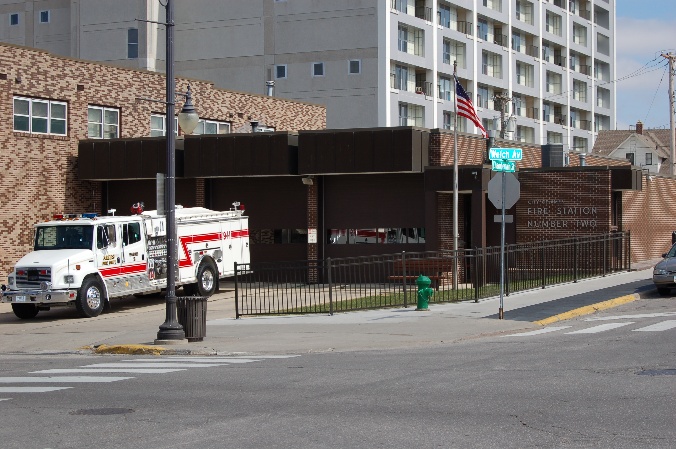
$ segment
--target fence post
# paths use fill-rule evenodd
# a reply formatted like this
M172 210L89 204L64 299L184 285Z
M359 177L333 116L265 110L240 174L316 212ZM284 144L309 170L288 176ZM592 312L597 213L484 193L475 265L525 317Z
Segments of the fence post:
M510 245L506 245L504 266L505 272L504 281L505 279L505 296L509 296L510 292L509 287L510 284L509 279L509 257L510 253L509 248Z
M327 278L329 290L329 306L330 310L329 311L331 317L333 314L333 307L332 296L333 292L332 285L332 279L331 258L329 257L326 259L327 263Z
M479 252L477 247L475 247L474 252L474 293L475 303L478 303L479 299L479 261L478 256L479 258Z
M541 263L542 289L546 288L545 271L545 243L543 240L541 247Z
M236 319L240 319L239 310L239 305L238 284L238 264L235 260L234 265L234 277L235 299Z
M630 272L631 270L631 234L630 236L631 231L629 229L626 234L627 240L628 249L627 254L627 261L628 261L627 265L628 267L627 271Z
M574 280L573 278L574 283L578 283L578 239L576 236L574 239Z
M402 251L401 259L402 263L403 286L404 306L405 308L408 307L407 300L407 282L406 284L407 276L405 258L405 251Z
M607 249L608 233L604 234L603 243L603 271L602 276L604 277L606 276L607 268L607 257L608 247Z

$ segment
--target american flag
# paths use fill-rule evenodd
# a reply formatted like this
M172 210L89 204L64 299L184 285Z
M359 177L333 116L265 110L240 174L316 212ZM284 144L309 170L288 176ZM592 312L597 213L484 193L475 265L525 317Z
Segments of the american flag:
M472 121L476 127L480 130L484 138L488 137L487 133L479 118L476 113L471 100L466 92L455 76L457 112L458 116L465 117Z

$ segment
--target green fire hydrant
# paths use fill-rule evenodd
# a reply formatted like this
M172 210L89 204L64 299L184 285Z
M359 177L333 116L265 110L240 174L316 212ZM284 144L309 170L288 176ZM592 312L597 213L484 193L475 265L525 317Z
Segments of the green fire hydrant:
M416 310L420 311L424 311L428 310L428 306L429 300L434 294L434 290L430 288L431 282L430 278L421 274L416 280L417 288L417 306Z

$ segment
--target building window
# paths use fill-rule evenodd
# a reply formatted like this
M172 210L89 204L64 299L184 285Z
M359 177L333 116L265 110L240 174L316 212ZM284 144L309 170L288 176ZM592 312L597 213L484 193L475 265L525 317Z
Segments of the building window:
M632 166L635 162L635 154L633 153L626 153L625 157L628 159Z
M439 98L449 101L452 100L453 91L451 78L443 76L439 76L439 83L438 87L439 93Z
M399 105L399 126L409 126L424 127L424 110L423 106L416 105L400 102Z
M651 153L646 153L645 156L645 165L652 165L653 163L653 154Z
M409 72L407 66L399 65L394 65L394 71L391 75L391 88L406 91L410 89L408 89L409 77Z
M276 65L275 68L275 78L278 79L286 79L287 77L287 65L283 64L285 65Z
M11 26L18 25L19 23L19 14L17 13L13 13L9 15L10 24Z
M119 137L119 110L117 109L95 106L88 106L88 137L93 138L102 139L100 138L110 139Z
M40 23L49 23L50 21L50 11L48 10L44 10L39 12L39 19Z
M451 20L451 10L449 6L439 4L439 8L438 13L439 25L444 26L442 27L450 28Z
M158 137L165 136L166 132L166 128L165 115L157 114L151 114L151 120L150 125L151 129L150 136L153 137ZM177 117L174 117L174 134L178 136L178 122Z
M312 66L312 76L315 77L320 77L324 76L324 65L323 61L318 63L313 63Z
M482 74L493 77L498 78L502 78L501 69L502 63L502 59L501 55L490 52L484 50L482 53Z
M418 244L425 243L425 228L363 228L361 229L327 229L327 244Z
M194 135L215 134L226 134L230 133L231 128L231 124L229 122L225 122L209 120L200 119L198 125L195 129L192 134Z
M392 3L392 8L397 11L405 13L407 13L407 0L394 0Z
M139 49L138 28L129 28L127 33L128 51L128 59L134 59L138 58L139 53Z
M587 140L586 138L578 137L574 137L573 142L573 146L575 151L586 152L588 148Z
M348 73L351 74L360 74L361 72L361 60L349 60Z
M66 135L67 109L67 104L63 102L54 101L21 97L14 97L14 131L26 132L40 134Z

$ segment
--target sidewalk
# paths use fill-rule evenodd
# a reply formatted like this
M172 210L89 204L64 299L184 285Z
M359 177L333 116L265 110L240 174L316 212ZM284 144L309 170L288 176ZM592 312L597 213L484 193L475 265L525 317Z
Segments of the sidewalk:
M541 327L535 321L621 296L656 295L651 282L651 262L636 267L638 271L627 272L578 282L504 296L504 320L498 320L499 296L473 302L430 304L430 311L415 311L414 307L341 313L332 316L324 315L250 317L234 320L234 291L226 288L209 299L207 315L207 333L204 341L164 346L170 352L222 355L240 353L276 354L401 348L448 344L479 336ZM18 320L7 304L0 305L0 353L29 353L90 352L92 347L122 345L122 353L132 353L136 345L149 345L153 347L159 326L165 319L165 306L163 298L151 299L131 298L113 301L111 310L94 319L79 318L74 309L56 309L38 314L35 320Z

